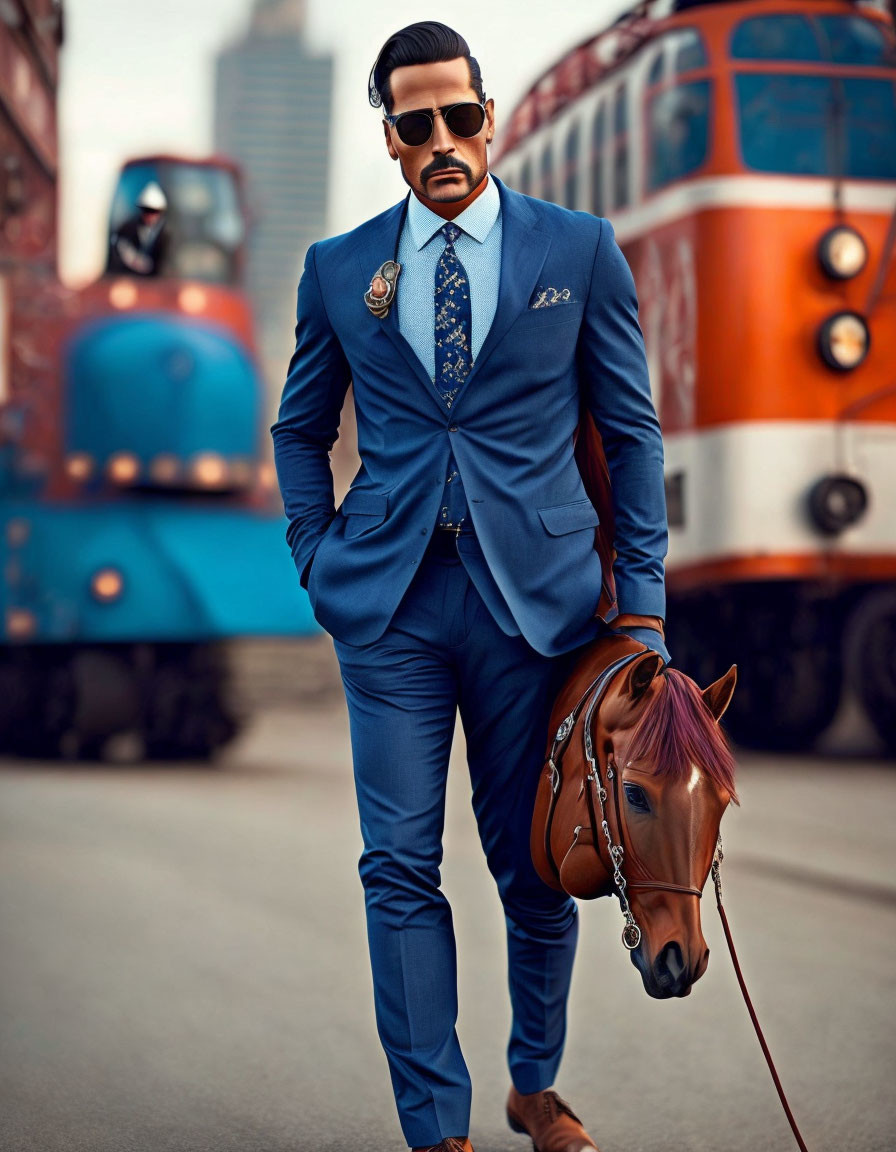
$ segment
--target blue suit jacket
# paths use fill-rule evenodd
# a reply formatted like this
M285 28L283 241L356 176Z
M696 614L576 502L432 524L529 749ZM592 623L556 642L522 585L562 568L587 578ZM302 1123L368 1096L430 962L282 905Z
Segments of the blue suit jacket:
M620 611L665 617L663 558L667 542L661 435L651 398L633 279L608 221L523 196L497 181L502 203L502 261L497 312L484 344L450 411L446 408L428 374L399 330L394 307L385 319L374 318L361 298L378 266L395 256L406 200L347 234L311 246L298 290L296 340L277 421L272 427L278 476L288 522L287 539L317 620L330 634L350 644L363 645L381 637L421 561L439 512L450 448L461 473L482 560L488 567L521 633L541 654L554 655L592 638L601 584L600 562L593 548L597 515L586 494L572 453L581 400L585 400L602 435L613 488L617 558L614 567ZM349 382L353 382L361 467L339 510L335 509L329 452L337 436L341 408ZM541 291L570 289L568 302L532 308Z

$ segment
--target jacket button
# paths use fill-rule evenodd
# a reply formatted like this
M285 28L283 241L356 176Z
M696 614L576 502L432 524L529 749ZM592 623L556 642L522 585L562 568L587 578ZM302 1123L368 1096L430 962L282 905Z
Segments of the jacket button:
M449 432L455 432L459 429L457 429L457 425L450 425L448 429Z

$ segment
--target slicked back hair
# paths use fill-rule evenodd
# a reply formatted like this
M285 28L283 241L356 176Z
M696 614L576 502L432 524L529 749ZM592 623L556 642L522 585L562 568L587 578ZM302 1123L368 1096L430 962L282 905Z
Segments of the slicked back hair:
M470 72L470 84L480 102L486 101L478 61L471 55L467 41L450 27L435 21L423 21L408 26L391 35L384 44L371 71L368 86L369 103L374 107L384 106L387 112L392 113L393 103L389 79L393 70L399 67L433 63L465 58Z

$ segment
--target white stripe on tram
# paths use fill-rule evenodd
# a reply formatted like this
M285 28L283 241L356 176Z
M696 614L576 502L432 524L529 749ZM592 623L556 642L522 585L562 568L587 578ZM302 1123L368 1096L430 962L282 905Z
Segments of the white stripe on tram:
M896 555L896 426L890 423L779 420L748 422L691 432L665 434L665 477L680 487L684 524L671 527L667 568L735 556L820 553ZM826 537L813 525L808 512L808 492L819 479L842 472L865 484L869 505L860 520L837 537Z
M695 180L658 194L634 208L614 210L610 215L619 242L634 239L658 227L699 211L712 208L833 209L835 202L835 182L828 179L736 175ZM896 210L896 182L862 181L844 181L841 188L843 208L846 212L890 214Z

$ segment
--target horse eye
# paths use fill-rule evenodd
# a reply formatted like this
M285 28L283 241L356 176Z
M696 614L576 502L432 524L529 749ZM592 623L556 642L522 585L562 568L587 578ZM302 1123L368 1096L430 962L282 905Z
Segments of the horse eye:
M650 813L650 806L647 797L642 788L636 784L624 783L623 787L626 798L629 804L637 811L643 813Z

